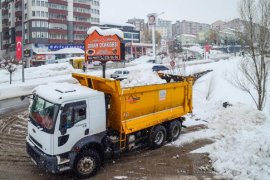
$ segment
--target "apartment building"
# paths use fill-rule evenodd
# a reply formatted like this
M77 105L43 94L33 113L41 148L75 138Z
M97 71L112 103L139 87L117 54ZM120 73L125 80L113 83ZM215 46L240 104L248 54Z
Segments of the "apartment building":
M124 43L128 43L131 42L136 43L140 43L140 31L136 30L134 25L133 24L125 23L113 23L107 22L103 22L101 23L100 24L100 28L103 29L113 28L120 29L124 34L124 40L123 38Z
M208 24L204 23L200 23L191 21L184 20L182 21L177 21L177 22L173 24L173 37L174 37L178 35L184 34L199 35L197 34L203 31L209 30L212 27Z
M58 47L65 47L72 46L74 47L82 45L87 33L86 33L92 22L93 23L99 23L99 0L1 0L2 19L3 49L11 52L15 50L15 36L22 36L22 26L24 29L24 39L25 47L37 51L56 50L54 45L63 45Z
M171 21L158 18L157 20L156 27L156 31L160 33L162 38L163 39L168 40L172 38L172 23Z

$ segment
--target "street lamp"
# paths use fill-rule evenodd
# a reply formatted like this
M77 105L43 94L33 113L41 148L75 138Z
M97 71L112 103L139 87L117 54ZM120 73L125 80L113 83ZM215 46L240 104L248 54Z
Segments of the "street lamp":
M25 6L24 8L24 0L22 2L22 19L21 17L22 21L22 25L21 23L22 27L22 48L21 46L22 50L22 82L25 82L24 65L24 38L25 40L24 35L24 20L25 22L24 15L25 12L24 11Z
M152 26L152 44L154 59L156 62L156 46L155 37L155 33L156 21L157 17L165 13L163 12L159 14L155 13L148 14L148 25L151 26Z

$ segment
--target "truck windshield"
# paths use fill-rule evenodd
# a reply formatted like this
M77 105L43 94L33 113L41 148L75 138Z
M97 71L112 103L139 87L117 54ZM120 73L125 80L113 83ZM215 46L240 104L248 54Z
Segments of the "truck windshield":
M55 121L56 120L60 105L54 104L41 98L42 97L35 96L30 111L30 118L33 124L37 126L39 126L48 132L52 132L54 127Z

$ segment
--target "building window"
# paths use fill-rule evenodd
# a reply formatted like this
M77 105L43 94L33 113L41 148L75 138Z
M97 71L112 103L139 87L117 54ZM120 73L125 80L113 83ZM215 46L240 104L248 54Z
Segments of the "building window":
M35 11L32 11L32 16L35 17Z
M40 17L40 11L36 11L36 16L39 17Z
M32 32L32 38L36 38L36 32Z

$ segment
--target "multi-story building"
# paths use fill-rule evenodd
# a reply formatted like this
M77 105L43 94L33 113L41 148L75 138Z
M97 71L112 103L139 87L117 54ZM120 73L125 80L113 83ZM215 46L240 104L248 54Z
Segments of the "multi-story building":
M136 30L135 31L135 26L133 24L125 23L119 24L121 23L100 23L100 28L103 29L113 28L120 29L124 34L124 43L132 42L135 43L140 43L140 31Z
M156 27L156 31L160 33L162 38L163 39L168 40L172 38L172 22L167 20L165 20L158 18L157 20Z
M203 31L209 30L211 26L210 25L205 23L201 23L189 21L183 20L182 22L178 21L174 24L173 25L173 35L174 37L178 35L185 34L197 35L199 33Z
M226 22L219 20L217 21L215 21L215 22L211 24L211 28L214 30L219 31L225 28L226 24Z
M140 19L134 18L132 19L128 19L127 23L132 24L135 26L135 30L143 32L145 29L145 24L144 19Z
M61 46L57 46L58 48L70 46L82 45L87 34L86 32L93 22L99 23L99 0L2 0L2 17L3 45L3 49L10 51L15 51L15 36L22 36L22 26L24 29L24 42L26 48L34 49L35 51L53 49L57 45L63 45Z
M91 24L94 25L99 25L100 21L100 0L90 0L91 6Z
M0 56L1 56L2 42L2 12L0 12ZM2 5L0 0L0 9L2 9Z

